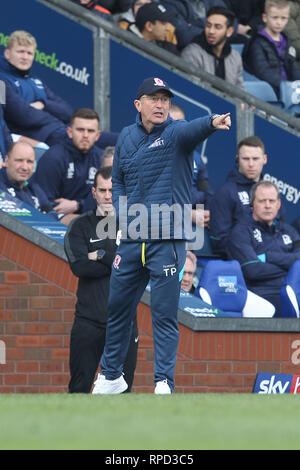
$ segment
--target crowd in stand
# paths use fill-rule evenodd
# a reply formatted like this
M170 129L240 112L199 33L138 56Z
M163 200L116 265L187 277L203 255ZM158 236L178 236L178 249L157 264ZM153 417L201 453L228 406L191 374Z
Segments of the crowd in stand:
M0 188L6 190L11 196L16 197L68 225L72 219L97 206L91 191L95 175L101 166L112 166L114 149L119 134L101 131L100 118L94 110L85 108L76 110L31 72L37 40L28 32L15 31L10 36L0 62L0 80L5 81L6 101L0 108L0 147L2 166L0 173ZM155 44L176 55L195 67L217 76L244 90L243 70L271 84L278 97L280 81L300 80L300 2L281 0L250 0L246 1L224 0L90 0L70 0L143 39ZM257 136L251 136L239 143L234 168L230 169L226 182L214 194L210 186L206 167L199 154L194 153L194 175L192 191L193 223L203 226L211 244L213 253L224 259L239 259L247 282L263 296L278 305L274 297L292 263L300 257L300 236L297 230L283 223L279 193L272 187L259 187L253 194L253 186L262 180L262 173L267 157L263 142ZM197 266L195 255L188 253L182 289L194 293L191 282ZM169 113L173 119L185 119L184 110L174 103ZM35 171L35 150L42 143L47 149L39 160ZM233 43L241 43L245 46L242 55L233 48ZM196 208L198 203L205 205L203 211ZM267 284L267 293L263 290L262 283ZM239 229L234 228L237 223L244 225ZM241 229L246 235L240 240Z

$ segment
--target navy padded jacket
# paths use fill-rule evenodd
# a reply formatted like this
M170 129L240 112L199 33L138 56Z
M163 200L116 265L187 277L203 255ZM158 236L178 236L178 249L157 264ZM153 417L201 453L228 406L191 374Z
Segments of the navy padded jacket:
M121 220L123 212L119 206L119 196L127 196L127 211L135 204L142 204L146 208L148 220L148 235L142 238L146 240L178 238L174 230L174 221L175 217L171 217L170 233L163 235L162 228L166 226L161 219L155 221L155 217L151 217L151 209L165 203L170 208L174 203L183 214L184 205L191 205L191 192L193 177L193 152L199 144L216 130L211 126L211 116L196 119L189 122L182 120L174 120L169 117L163 124L155 125L150 133L146 131L141 120L140 114L138 114L135 123L123 129L120 134L115 151L112 175L113 189L113 203L119 217L123 235L124 226ZM153 224L156 236L151 235L151 220ZM128 227L133 218L128 217L126 228L126 234ZM183 229L181 221L179 230Z
M257 294L262 296L278 292L283 284L287 273L289 269L296 260L300 259L300 237L297 232L291 225L275 221L272 226L254 220L252 216L248 216L243 222L239 223L234 227L228 240L227 250L229 259L236 259L241 265L248 288Z

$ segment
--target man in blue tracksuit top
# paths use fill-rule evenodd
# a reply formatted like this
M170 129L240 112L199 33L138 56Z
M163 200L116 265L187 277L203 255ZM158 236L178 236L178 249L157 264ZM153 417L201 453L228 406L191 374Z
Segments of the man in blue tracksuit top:
M119 137L115 152L112 175L113 187L113 201L122 231L122 238L113 263L109 297L108 318L105 349L101 362L102 373L95 383L93 393L106 394L122 393L128 387L122 374L124 360L128 346L132 316L150 279L154 351L154 377L156 394L170 394L174 388L174 374L179 336L177 318L180 284L186 257L185 234L181 234L178 226L182 224L182 218L176 219L176 210L182 209L188 204L190 208L193 168L193 152L198 144L212 134L215 129L224 129L229 130L231 123L229 114L217 115L196 119L190 122L173 120L169 117L170 99L173 95L166 82L159 78L148 78L140 85L134 103L138 113L135 124L124 128ZM157 205L169 208L176 205L173 217L165 217L166 213L162 213L163 223L157 215ZM140 239L136 233L140 231Z
M101 134L99 127L100 121L98 113L92 109L86 108L80 108L72 115L70 128L68 127L66 136L61 142L49 148L42 156L39 160L35 174L34 179L45 191L55 210L58 214L68 216L63 220L66 224L76 214L82 213L94 206L90 206L91 200L90 196L95 174L101 165L103 151L95 145Z
M210 237L213 250L216 254L226 258L227 243L230 237L230 233L234 225L250 213L250 192L253 185L261 179L263 167L267 162L267 157L264 144L258 136L249 136L240 141L237 148L236 167L229 174L226 181L215 193L210 202Z
M40 78L33 75L32 70L37 44L35 38L26 31L14 31L8 39L4 54L0 59L0 80L4 80L6 87L6 102L3 107L5 119L8 127L12 133L20 134L40 142L44 142L51 146L61 140L64 136L74 110L70 104L52 91ZM104 132L96 144L102 149L109 145L115 145L117 137L116 133ZM50 58L46 55L45 60Z
M20 141L12 144L9 148L5 160L4 165L0 170L0 189L4 190L12 196L30 205L44 213L48 213L56 219L59 219L58 214L53 210L52 205L43 189L37 183L32 181L32 176L34 171L35 159L35 153L33 148L29 143Z
M251 193L252 214L235 225L228 240L227 249L229 259L236 259L241 265L248 289L259 295L272 303L276 309L275 316L280 316L280 291L288 271L294 262L300 258L300 237L296 230L291 225L279 222L277 216L281 203L279 192L276 185L268 181L260 181L253 186Z

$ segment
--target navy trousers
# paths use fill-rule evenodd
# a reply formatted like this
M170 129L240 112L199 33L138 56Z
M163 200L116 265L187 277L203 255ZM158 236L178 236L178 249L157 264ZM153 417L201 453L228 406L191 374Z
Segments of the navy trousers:
M179 336L177 316L181 282L186 258L186 244L184 240L167 240L142 243L121 241L117 251L112 270L108 310L108 317L105 346L101 361L102 372L109 381L118 378L122 373L131 332L132 312L134 312L149 281L151 292L151 307L154 349L154 382L166 379L173 392L174 386L174 373L176 362Z

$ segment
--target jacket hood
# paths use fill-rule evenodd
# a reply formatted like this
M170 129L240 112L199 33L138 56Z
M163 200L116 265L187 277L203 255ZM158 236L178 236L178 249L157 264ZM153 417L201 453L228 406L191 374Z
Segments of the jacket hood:
M206 37L204 32L203 31L200 35L193 39L193 43L194 42L200 45L205 51L211 55L215 56L214 52L213 51L213 47L207 42ZM224 45L220 58L224 58L228 56L231 52L231 46L228 40L227 40Z

